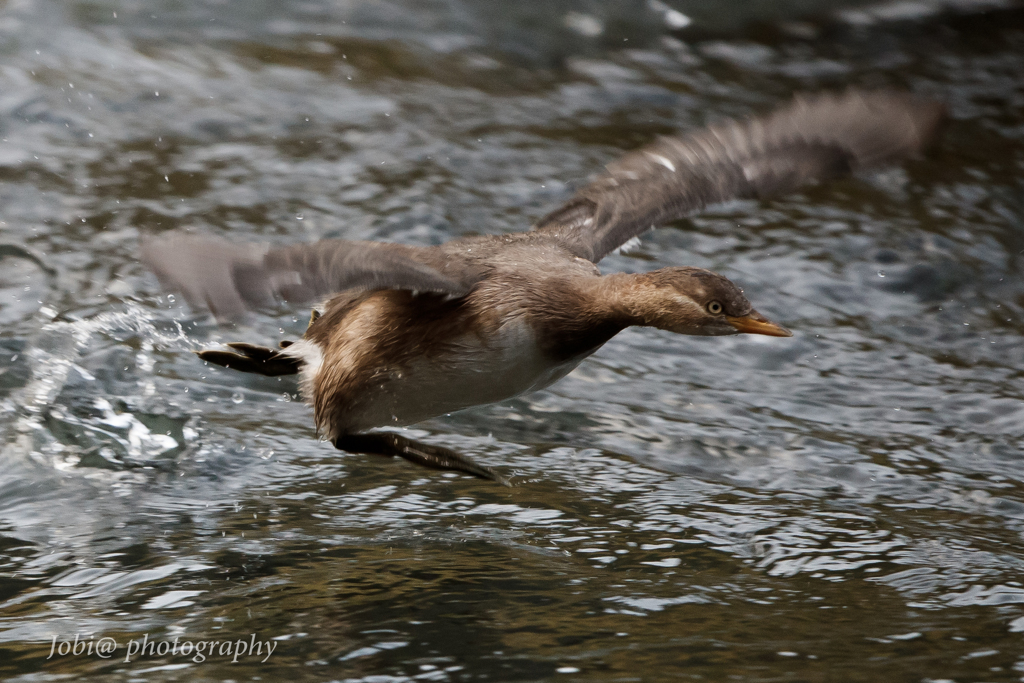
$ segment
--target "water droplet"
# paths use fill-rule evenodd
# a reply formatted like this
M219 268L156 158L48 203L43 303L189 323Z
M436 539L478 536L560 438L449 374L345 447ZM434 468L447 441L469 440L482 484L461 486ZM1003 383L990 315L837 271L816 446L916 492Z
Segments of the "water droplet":
M668 9L663 16L666 25L671 29L677 30L687 27L692 23L692 19L686 15L678 11L672 9Z
M244 395L240 392L234 392L231 397L232 402L236 404L241 404L244 400Z
M879 272L878 270L878 277L882 278L886 277L885 272L880 270Z

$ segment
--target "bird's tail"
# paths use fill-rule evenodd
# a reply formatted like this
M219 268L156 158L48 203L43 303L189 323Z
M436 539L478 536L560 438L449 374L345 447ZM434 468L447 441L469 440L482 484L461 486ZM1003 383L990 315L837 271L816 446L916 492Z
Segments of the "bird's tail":
M225 344L233 351L208 350L196 352L200 359L228 368L240 371L271 376L291 375L299 373L303 363L302 359L292 356L286 355L280 350L239 342ZM289 346L292 342L281 342L282 349Z

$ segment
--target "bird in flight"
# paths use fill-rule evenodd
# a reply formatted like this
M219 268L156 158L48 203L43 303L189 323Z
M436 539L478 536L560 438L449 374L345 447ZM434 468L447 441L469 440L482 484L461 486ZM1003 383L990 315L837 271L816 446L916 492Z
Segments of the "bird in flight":
M640 274L601 274L596 263L648 230L733 198L766 198L794 190L800 186L898 162L921 151L934 137L945 112L942 104L901 92L852 92L803 96L765 116L659 139L609 165L605 172L526 232L460 238L435 247L333 239L287 246L236 243L175 232L144 243L141 257L167 287L180 291L194 308L207 308L222 321L280 303L317 305L302 339L271 348L245 343L197 352L201 359L230 369L272 376L298 374L302 398L312 405L317 432L341 451L399 457L432 468L458 471L507 484L505 476L448 448L415 441L393 431L370 430L414 424L425 419L539 390L559 380L623 329L632 326L654 327L681 334L711 336L745 333L788 338L792 333L758 313L737 285L719 274L696 267L670 267Z

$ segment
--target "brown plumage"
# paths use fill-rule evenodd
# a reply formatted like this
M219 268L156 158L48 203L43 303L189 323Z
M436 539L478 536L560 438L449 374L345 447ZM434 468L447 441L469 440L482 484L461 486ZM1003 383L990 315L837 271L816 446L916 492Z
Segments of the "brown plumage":
M300 373L303 396L313 405L318 431L343 450L401 456L417 463L502 480L498 475L445 448L418 444L394 433L364 432L375 427L405 424L542 388L559 379L626 326L650 326L690 335L759 334L788 337L791 333L756 313L738 287L723 276L698 268L667 268L644 274L602 276L595 264L606 255L651 228L733 197L768 197L813 182L897 161L921 150L933 137L942 118L942 106L901 93L851 93L801 98L764 118L723 124L678 137L664 138L625 156L527 233L465 238L434 247L334 240L283 247L236 244L175 234L146 243L142 256L164 283L183 292L191 305L208 307L222 320L280 301L299 303L326 299L301 341L273 350L246 344L229 345L232 351L203 351L199 357L226 367L269 375Z

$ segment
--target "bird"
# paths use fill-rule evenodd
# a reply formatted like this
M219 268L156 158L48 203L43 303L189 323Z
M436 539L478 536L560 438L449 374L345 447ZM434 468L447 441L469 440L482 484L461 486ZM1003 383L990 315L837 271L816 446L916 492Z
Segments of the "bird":
M660 138L623 156L525 232L461 237L437 246L332 239L289 245L242 243L172 231L143 242L140 256L166 288L180 291L193 308L207 309L223 322L275 305L314 304L309 325L300 340L280 342L278 349L242 342L196 352L203 361L235 370L271 376L298 375L300 394L312 408L317 434L341 451L402 458L416 464L510 484L505 475L447 447L416 441L388 428L408 426L430 418L540 390L558 381L627 326L653 327L684 335L717 336L744 333L788 338L793 333L755 310L739 286L720 274L697 267L667 267L643 273L600 273L598 262L655 227L695 214L707 206L739 198L766 199L809 184L894 164L922 152L935 138L946 111L941 101L900 91L853 89L836 93L802 94L769 114Z

